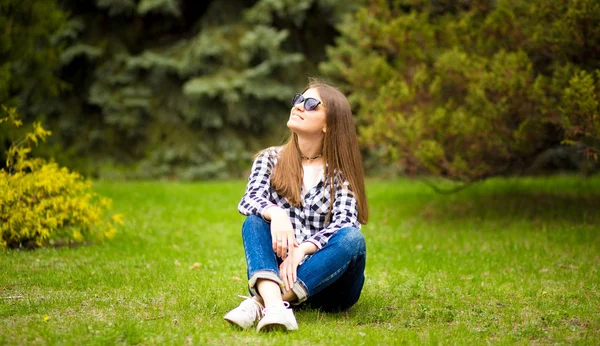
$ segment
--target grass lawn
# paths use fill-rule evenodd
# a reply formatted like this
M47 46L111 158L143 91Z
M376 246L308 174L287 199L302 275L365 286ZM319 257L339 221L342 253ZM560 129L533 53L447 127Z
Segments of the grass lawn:
M214 344L331 345L412 344L600 344L600 177L586 180L569 177L491 180L451 195L438 195L418 180L369 180L367 184L371 215L370 223L362 229L367 241L367 279L360 302L347 313L329 314L312 310L296 312L299 332L263 334L236 330L224 322L223 315L241 301L237 296L247 294L245 264L240 232L243 219L236 209L246 181L190 183L150 182L96 182L95 189L114 200L113 211L126 214L126 223L113 241L91 246L0 252L0 344Z

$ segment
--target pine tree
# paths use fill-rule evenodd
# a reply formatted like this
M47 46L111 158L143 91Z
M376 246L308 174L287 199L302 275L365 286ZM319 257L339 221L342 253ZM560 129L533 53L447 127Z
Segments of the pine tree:
M98 0L91 2L63 0L61 5L71 15L56 39L64 49L60 56L60 77L70 86L60 97L44 99L43 105L47 126L58 135L51 138L57 160L88 174L110 177L119 176L149 178L203 179L242 176L255 152L264 146L280 144L286 132L285 124L291 96L305 85L309 76L317 74L317 63L325 58L325 45L333 43L334 27L344 14L354 9L352 1L278 0L177 1L173 0ZM32 119L35 106L28 103L28 109L19 109L27 121Z

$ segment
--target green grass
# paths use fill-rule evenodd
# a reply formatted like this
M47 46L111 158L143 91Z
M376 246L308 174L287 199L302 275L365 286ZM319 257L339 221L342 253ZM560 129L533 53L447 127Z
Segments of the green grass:
M556 177L549 179L490 180L449 196L436 194L421 182L408 180L367 181L372 222L363 228L368 248L366 283L361 300L347 313L330 314L312 310L296 312L299 332L263 334L234 330L221 317L240 302L237 294L247 294L243 251L239 232L244 218L235 210L244 188L245 181L195 183L139 182L97 182L95 190L114 199L114 210L126 214L126 223L115 240L98 245L0 253L0 344L271 344L275 345L388 344L600 344L600 178L585 180L572 177Z

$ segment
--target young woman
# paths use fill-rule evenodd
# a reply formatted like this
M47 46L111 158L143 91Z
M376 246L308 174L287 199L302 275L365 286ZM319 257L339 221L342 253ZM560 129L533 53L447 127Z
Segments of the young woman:
M244 329L252 327L258 321L257 330L264 331L273 329L294 330L299 328L289 304L306 305L328 311L338 311L348 309L358 301L363 286L366 255L366 245L359 227L368 221L368 208L365 193L363 167L350 105L344 95L336 88L313 80L302 93L294 96L287 126L291 131L290 140L284 146L268 148L259 153L254 162L245 193L238 207L240 213L247 216L242 228L242 235L248 269L249 289L252 295L225 316L225 320Z

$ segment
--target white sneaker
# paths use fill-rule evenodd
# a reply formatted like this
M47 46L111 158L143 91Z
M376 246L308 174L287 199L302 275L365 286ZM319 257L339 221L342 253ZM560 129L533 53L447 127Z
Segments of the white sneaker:
M245 299L239 306L227 313L224 317L225 320L231 324L241 327L243 329L247 329L253 326L255 322L259 320L262 315L263 305L255 299L251 297L239 296Z
M288 331L297 330L298 326L292 310L289 307L289 302L283 302L283 305L277 305L271 306L267 308L262 311L264 316L259 322L257 326L257 331L284 330Z

